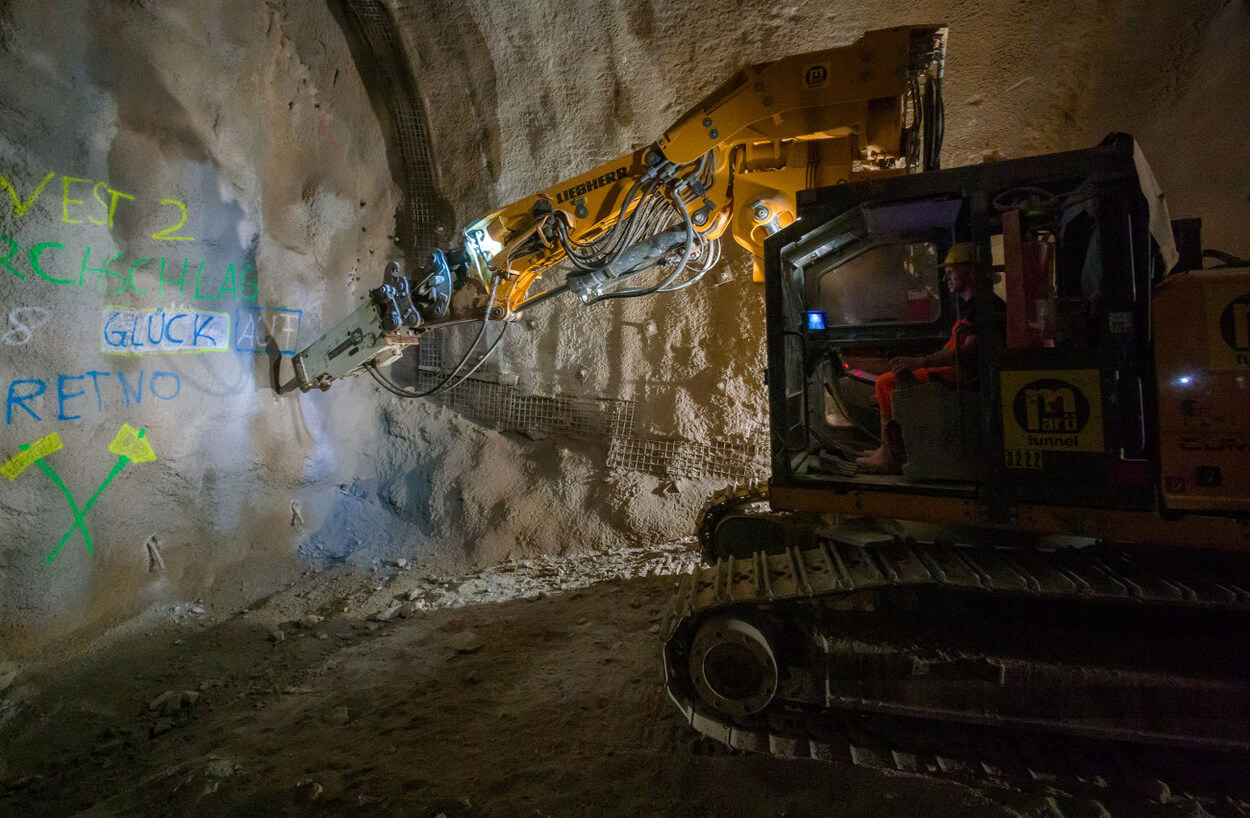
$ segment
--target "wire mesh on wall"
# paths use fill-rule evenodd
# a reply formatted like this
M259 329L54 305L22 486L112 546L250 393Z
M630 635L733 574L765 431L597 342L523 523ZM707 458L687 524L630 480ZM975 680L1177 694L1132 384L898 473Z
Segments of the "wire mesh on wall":
M598 438L604 439L631 435L634 423L634 402L627 400L524 395L515 386L470 378L461 385L442 394L436 400L468 417L506 431L513 431L537 437ZM442 379L442 373L421 372L417 379L417 389L427 389Z
M750 480L763 476L767 464L764 448L757 440L738 443L664 440L637 435L634 426L635 402L628 400L525 395L513 385L475 376L439 396L437 400L471 418L500 429L540 437L590 438L607 442L606 465L671 477L715 476L733 480ZM406 219L398 219L397 228L407 252L421 260L437 243L437 230L446 207L438 190L428 125L393 10L381 0L343 0L355 33L365 50L359 56L361 72L390 115L389 147L402 170ZM443 381L451 361L460 360L452 347L466 339L442 332L433 334L418 347L415 388L424 391Z
M409 64L399 29L391 10L381 0L344 0L348 15L368 52L360 68L362 76L372 80L373 89L383 100L390 117L389 148L397 154L403 175L405 220L397 220L397 227L406 249L421 261L437 246L439 226L448 208L438 189L430 136L425 113Z
M700 443L685 440L630 437L615 437L610 440L607 466L673 477L718 477L741 482L765 478L767 471L767 454L758 442L750 441L742 443L715 441Z
M664 477L717 477L742 482L765 478L768 466L766 441L762 439L699 442L642 435L635 428L635 404L633 400L523 394L515 385L473 378L435 399L470 418L503 431L518 432L536 438L592 439L606 442L605 462L608 467L644 472ZM443 342L452 340L450 332L429 334L418 348L416 388L424 391L444 379L444 360L459 360L460 354L447 354Z

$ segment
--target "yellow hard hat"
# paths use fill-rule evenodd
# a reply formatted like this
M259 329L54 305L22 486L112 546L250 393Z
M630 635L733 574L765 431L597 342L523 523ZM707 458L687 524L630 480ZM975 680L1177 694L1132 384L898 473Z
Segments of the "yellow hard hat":
M943 266L952 264L969 263L973 261L973 242L962 242L952 246L948 252L943 262Z

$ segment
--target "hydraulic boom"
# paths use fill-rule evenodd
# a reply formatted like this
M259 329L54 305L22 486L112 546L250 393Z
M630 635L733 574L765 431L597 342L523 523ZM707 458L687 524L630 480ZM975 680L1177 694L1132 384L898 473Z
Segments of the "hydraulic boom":
M397 261L387 265L383 285L371 291L366 302L294 357L295 380L281 390L327 388L336 379L365 372L388 384L378 369L391 363L429 330L472 321L512 321L532 305L570 291L585 304L679 290L696 282L719 259L719 239L726 231L755 256L755 278L762 281L763 239L794 222L796 192L807 188L937 168L942 136L941 86L947 29L940 26L908 26L869 32L853 44L745 68L649 145L478 218L460 232L456 241L406 272ZM535 293L537 282L557 264L567 270L563 282ZM474 297L451 297L467 286ZM650 271L651 284L638 283Z

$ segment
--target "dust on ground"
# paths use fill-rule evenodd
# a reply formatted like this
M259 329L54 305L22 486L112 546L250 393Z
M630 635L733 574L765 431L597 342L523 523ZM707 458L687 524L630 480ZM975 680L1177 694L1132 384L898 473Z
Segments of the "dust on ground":
M952 783L840 765L735 753L702 738L685 724L664 693L659 628L676 577L698 558L692 542L568 557L519 560L461 576L439 576L405 560L367 571L312 572L255 606L221 618L194 601L167 606L87 653L52 666L9 668L0 711L0 815L402 815L406 816L695 815L1033 816L1105 814L1102 805L1046 791L979 790Z

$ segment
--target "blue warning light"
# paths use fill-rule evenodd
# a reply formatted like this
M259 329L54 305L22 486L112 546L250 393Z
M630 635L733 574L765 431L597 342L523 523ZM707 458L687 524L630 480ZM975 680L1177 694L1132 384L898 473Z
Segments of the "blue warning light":
M825 319L825 313L822 311L806 311L807 321L807 330L823 330L826 328Z

